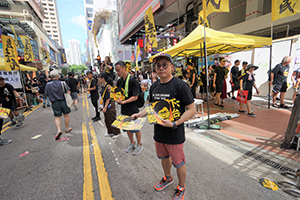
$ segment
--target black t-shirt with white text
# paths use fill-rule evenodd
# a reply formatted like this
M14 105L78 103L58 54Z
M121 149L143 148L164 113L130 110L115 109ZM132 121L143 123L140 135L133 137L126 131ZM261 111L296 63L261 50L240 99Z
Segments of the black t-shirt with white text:
M281 63L274 66L276 67L272 69L272 73L274 73L274 84L280 84L280 85L287 81L288 73L289 75L289 70L290 66L289 65L285 66L284 67Z
M140 95L139 84L139 83L135 77L130 76L129 82L128 93L128 97L125 97L125 101L133 96L137 96ZM131 116L131 115L139 112L138 105L137 107L136 101L134 101L129 103L123 104L121 106L121 114L129 116ZM123 78L119 78L117 82L117 87L120 87L124 89L125 91L125 87L126 79L124 81Z
M14 87L11 84L7 83L2 87L0 87L0 103L3 103L9 100L10 101L15 99L15 95L14 95L13 91L15 91Z
M161 84L158 80L151 86L149 96L149 102L162 101L168 100L170 103L174 121L178 120L185 111L185 107L190 104L194 102L193 96L187 84L183 81L176 77L173 77L169 82ZM184 124L180 124L177 129L173 129L168 127L164 127L158 124L154 124L154 140L157 142L167 144L179 144L184 143L185 137Z

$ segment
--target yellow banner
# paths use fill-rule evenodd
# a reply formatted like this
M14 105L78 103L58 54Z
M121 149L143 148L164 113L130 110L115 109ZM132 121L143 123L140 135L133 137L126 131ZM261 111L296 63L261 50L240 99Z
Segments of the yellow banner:
M141 46L137 45L136 56L136 72L139 70L138 65L138 57L140 53L140 47Z
M15 40L14 38L16 47L19 47L17 35L14 29L14 26L12 25L10 25L14 34Z
M145 25L146 37L150 39L149 40L151 44L152 47L157 47L157 42L156 29L153 16L152 8L151 6L145 11L144 22L145 20Z
M300 12L300 1L298 0L272 0L272 15L271 20L274 21L278 19L286 17L291 16Z
M199 23L198 21L199 25L204 25L204 20L205 18L205 23L206 27L210 28L209 27L209 23L206 17L204 17L204 13L202 9L199 13L199 18L198 19Z
M18 70L20 69L19 64L19 62L17 58L17 49L14 42L14 39L9 36L3 35L2 34L3 52L3 53L5 61L5 70L7 71L11 71Z
M203 13L207 16L213 12L227 12L231 11L229 9L229 0L204 0L206 1L206 5L203 5L203 11L205 6L206 8L206 13Z
M50 63L50 55L48 51L47 52L47 61L45 62Z
M24 46L24 60L25 62L34 61L34 56L30 40L27 36L18 36L20 37L22 42Z

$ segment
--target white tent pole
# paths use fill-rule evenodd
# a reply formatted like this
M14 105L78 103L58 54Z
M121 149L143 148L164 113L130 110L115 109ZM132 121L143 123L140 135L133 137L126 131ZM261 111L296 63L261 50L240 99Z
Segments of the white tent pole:
M271 81L271 74L272 58L272 44L271 42L270 49L270 53L269 68L269 81ZM270 109L270 105L271 97L270 95L271 91L271 85L269 85L268 90L268 109ZM271 38L273 41L273 23L271 20Z

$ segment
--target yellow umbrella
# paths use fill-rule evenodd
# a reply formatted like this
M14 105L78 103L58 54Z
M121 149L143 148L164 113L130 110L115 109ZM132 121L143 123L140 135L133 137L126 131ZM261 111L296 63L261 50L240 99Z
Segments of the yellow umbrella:
M21 71L37 71L37 68L31 67L21 64L19 64ZM0 70L4 70L5 72L5 62L4 58L0 57Z

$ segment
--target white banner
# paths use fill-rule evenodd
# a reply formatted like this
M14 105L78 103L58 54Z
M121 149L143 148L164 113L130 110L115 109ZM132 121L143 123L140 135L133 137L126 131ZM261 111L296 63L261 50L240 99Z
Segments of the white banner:
M5 82L11 84L15 89L20 88L22 88L22 84L21 83L19 71L8 71L10 72L4 71L0 71L0 76L2 76L5 80Z

